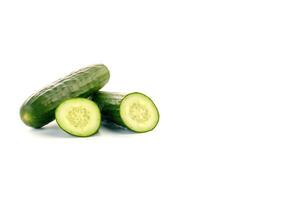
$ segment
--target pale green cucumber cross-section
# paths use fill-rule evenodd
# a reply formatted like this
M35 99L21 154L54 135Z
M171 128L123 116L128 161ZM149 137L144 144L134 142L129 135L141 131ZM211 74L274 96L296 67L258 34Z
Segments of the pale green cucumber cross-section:
M55 117L58 125L66 132L72 135L81 137L85 137L90 136L98 132L101 125L101 115L100 110L96 103L88 99L84 98L74 98L65 101L56 109L55 113Z
M140 93L132 93L130 94L125 96L122 101L120 107L120 115L127 127L128 128L136 132L146 132L151 130L154 129L157 124L159 120L159 114L157 109L155 105L151 99L145 95Z

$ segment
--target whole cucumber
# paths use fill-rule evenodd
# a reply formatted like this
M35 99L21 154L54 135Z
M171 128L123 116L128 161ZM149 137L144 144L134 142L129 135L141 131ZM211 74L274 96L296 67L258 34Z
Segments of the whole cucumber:
M25 101L21 107L20 112L20 116L23 122L27 125L34 128L40 128L54 120L55 116L55 110L59 105L63 101L70 98L81 97L88 97L95 92L102 88L108 81L110 77L110 73L107 67L101 64L97 64L83 68L70 74L64 78L60 79L55 82L32 95Z

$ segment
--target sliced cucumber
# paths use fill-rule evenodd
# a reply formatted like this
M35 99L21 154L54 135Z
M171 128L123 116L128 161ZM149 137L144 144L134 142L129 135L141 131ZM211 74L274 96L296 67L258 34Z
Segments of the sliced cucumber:
M66 132L72 135L81 137L85 137L90 136L98 132L101 125L101 114L99 108L96 103L90 100L83 98L75 98L64 101L57 108L55 112L55 117L58 125Z
M105 120L112 122L127 128L133 131L138 133L142 133L150 131L154 129L158 123L159 119L159 113L157 108L151 99L147 96L141 93L136 92L125 95L117 93L105 92L101 92L99 91L93 95L92 99L98 104L101 109L102 115Z

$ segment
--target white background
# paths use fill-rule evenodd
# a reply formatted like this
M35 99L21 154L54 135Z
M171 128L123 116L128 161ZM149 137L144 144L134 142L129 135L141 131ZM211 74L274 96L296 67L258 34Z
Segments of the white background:
M6 200L17 199L45 200L62 199L146 200L165 199L197 199L264 200L269 199L300 200L300 92L300 8L299 1L280 0L224 1L217 0L201 1L132 0L122 1L109 0L105 1L79 1L1 0L0 5L0 83L1 87L0 144L0 199ZM111 78L104 90L125 92L136 91L144 92L153 99L160 111L160 123L154 131L144 134L131 134L125 131L115 132L102 128L99 134L89 138L75 138L64 133L53 123L40 130L34 130L24 125L19 118L19 109L23 101L32 93L74 70L94 63L105 63L111 71Z

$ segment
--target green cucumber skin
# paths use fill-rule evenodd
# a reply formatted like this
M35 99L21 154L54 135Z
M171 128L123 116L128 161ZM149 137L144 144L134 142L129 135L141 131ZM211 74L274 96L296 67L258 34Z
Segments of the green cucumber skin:
M125 94L109 92L99 91L98 92L93 94L91 97L92 100L97 103L100 108L102 117L102 120L104 120L109 123L114 123L127 129L137 133L143 133L151 131L158 125L156 124L151 130L145 131L140 131L134 130L126 125L122 119L120 113L120 108L122 101L127 95L136 94L140 94L144 96L147 96L141 93L137 92L136 92ZM158 121L159 119L159 112L158 114Z
M61 102L65 100L70 98L81 97L88 97L95 92L102 88L108 81L110 77L110 73L108 69L105 65L98 64L83 68L70 74L64 78L60 79L48 86L29 97L22 105L20 111L20 115L23 122L27 125L34 128L40 128L47 124L55 119L55 110Z
M98 91L98 92L93 94L91 98L92 98L93 101L97 103L97 104L100 108L103 120L105 120L108 122L112 122L124 127L128 128L123 121L120 115L120 108L121 102L126 95L125 94L106 92L102 92Z

